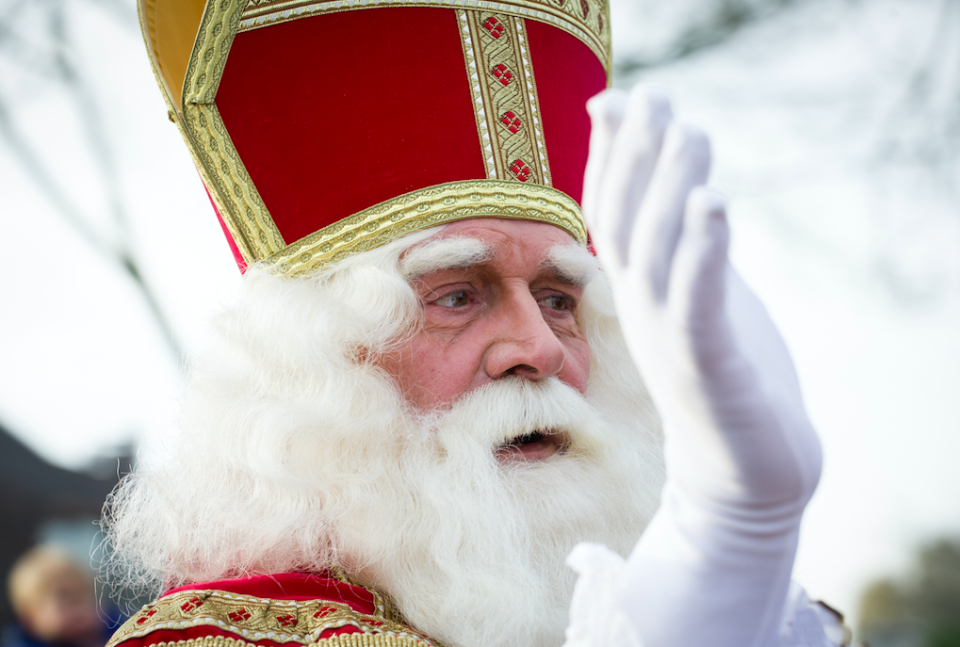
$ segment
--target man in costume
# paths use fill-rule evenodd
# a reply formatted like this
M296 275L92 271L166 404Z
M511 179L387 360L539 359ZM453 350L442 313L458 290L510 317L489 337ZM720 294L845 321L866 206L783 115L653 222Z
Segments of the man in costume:
M115 494L105 520L119 578L165 593L116 632L112 646L260 644L497 646L501 645L836 646L837 618L789 583L800 518L820 474L819 445L805 414L790 360L765 311L728 266L724 199L705 186L711 160L706 136L676 121L664 96L642 88L628 96L609 90L609 19L605 0L251 0L141 0L141 20L159 84L200 172L245 278L242 298L217 320L218 340L190 368L180 434L163 458L147 457Z

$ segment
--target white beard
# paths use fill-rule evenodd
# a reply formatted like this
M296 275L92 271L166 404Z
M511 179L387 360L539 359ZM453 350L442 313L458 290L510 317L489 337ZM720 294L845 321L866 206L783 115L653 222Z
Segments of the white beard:
M609 288L602 274L585 287L578 318L592 352L586 398L554 378L537 384L523 379L499 380L462 398L448 411L431 415L412 413L395 383L372 362L358 362L357 348L383 354L417 325L421 304L398 268L401 250L431 235L423 231L346 261L308 281L283 280L253 268L246 274L244 296L217 320L218 336L192 368L182 415L182 434L171 436L167 450L144 458L115 493L105 514L108 553L103 573L118 584L151 592L184 584L291 571L322 572L337 563L362 582L391 596L412 626L451 647L561 645L575 577L563 561L576 543L593 540L627 556L657 507L664 476L658 418L620 333ZM496 449L518 435L543 429L565 432L570 442L565 451L542 462L498 463ZM573 249L585 266L597 263L582 249Z
M429 415L405 413L407 433L399 436L396 446L380 450L396 452L396 462L371 478L368 494L338 520L336 550L341 564L361 581L391 596L412 626L450 647L541 646L562 644L575 577L564 558L581 541L600 542L626 556L657 508L663 472L659 435L635 420L610 420L573 389L554 378L538 383L510 377L468 394L446 412ZM501 463L495 458L496 449L514 437L539 430L564 431L570 440L565 450L544 461Z

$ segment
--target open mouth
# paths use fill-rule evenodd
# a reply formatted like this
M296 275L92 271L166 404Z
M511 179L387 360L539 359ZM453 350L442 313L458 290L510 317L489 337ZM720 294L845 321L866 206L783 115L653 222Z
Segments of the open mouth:
M564 451L569 443L569 439L565 433L550 430L536 431L517 436L496 449L496 457L500 462L531 461L543 460Z

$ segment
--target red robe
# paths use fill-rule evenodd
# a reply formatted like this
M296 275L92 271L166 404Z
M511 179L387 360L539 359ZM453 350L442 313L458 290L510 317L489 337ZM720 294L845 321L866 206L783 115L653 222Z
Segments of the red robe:
M239 647L252 644L268 647L292 647L298 645L315 645L319 647L439 647L439 643L423 636L408 626L387 598L365 588L322 576L294 573L285 573L190 585L171 590L156 601L144 607L117 630L107 647Z

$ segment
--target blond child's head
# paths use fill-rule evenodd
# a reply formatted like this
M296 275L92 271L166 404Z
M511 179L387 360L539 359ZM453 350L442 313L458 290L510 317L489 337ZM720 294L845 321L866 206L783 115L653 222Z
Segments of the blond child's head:
M98 614L91 575L65 552L51 546L42 546L30 550L17 560L12 569L8 580L9 596L15 615L25 630L35 637L46 642L60 644L86 645L100 639L101 625Z

